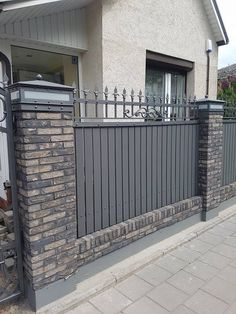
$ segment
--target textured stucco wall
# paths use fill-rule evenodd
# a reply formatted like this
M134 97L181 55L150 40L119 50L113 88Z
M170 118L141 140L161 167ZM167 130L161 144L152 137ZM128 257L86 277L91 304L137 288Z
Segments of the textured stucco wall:
M103 0L102 30L103 40L102 62L103 64L103 86L107 85L113 88L116 84L120 89L125 86L129 88L133 87L137 92L140 88L144 90L145 84L145 66L146 50L150 50L156 52L193 61L195 65L194 73L188 73L188 93L195 93L198 98L205 97L206 81L206 67L207 59L205 51L205 41L208 37L213 40L213 51L211 54L211 66L210 97L215 99L216 95L217 69L218 49L214 42L214 38L207 19L202 2L198 0L148 0L144 1L138 0Z
M88 38L87 40L88 44L88 48L87 52L83 53L81 57L81 61L82 71L81 70L82 78L82 82L83 86L79 86L82 88L94 90L96 88L101 91L103 87L102 82L102 75L103 71L102 66L102 4L101 0L96 0L91 3L86 9L86 22Z

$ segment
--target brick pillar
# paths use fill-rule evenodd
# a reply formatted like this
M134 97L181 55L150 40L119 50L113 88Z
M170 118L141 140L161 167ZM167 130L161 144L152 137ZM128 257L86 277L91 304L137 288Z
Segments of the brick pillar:
M76 255L74 253L75 241L77 237L76 215L75 172L74 134L72 117L73 101L65 106L54 105L40 105L34 106L30 104L13 104L15 127L15 149L17 169L18 200L23 238L23 254L24 276L26 280L26 291L33 307L37 309L36 291L41 288L59 279L63 279L74 271Z
M199 191L203 198L203 213L202 217L204 221L207 219L207 214L210 210L219 206L220 202L220 193L222 170L223 154L222 156L223 144L223 108L224 102L218 101L204 100L197 102L199 106L199 124L200 129L199 134L199 170L198 175Z

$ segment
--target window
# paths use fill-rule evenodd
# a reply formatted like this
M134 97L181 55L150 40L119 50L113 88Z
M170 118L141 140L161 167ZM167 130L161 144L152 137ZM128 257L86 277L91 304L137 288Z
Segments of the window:
M78 88L78 63L77 57L51 52L27 48L21 47L12 46L12 60L13 80L14 82L21 81L35 80L37 74L41 74L44 80L52 82L76 87Z
M147 51L146 56L146 94L153 95L164 98L168 97L170 102L170 98L182 98L186 95L187 87L187 72L192 71L193 69L193 62L173 57L155 53L153 52Z
M146 72L146 95L161 97L163 100L167 98L171 99L172 98L178 99L178 98L182 99L185 95L186 91L186 74L176 72L164 71L157 68L147 67Z

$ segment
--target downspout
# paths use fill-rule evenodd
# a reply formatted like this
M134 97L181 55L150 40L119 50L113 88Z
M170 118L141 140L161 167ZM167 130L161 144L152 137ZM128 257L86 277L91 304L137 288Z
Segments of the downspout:
M207 71L206 86L206 93L205 98L207 99L209 96L209 88L210 72L210 51L207 51Z
M212 41L209 39L207 39L206 41L206 45L207 61L207 70L206 87L206 93L205 98L208 98L209 96L209 89L210 73L210 53L211 53L213 49L212 45Z

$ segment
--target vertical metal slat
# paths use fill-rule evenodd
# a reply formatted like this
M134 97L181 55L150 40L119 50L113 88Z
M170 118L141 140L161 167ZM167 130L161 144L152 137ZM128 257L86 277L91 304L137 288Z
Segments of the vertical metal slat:
M109 192L108 185L109 185L108 180L108 144L107 128L101 128L101 166L102 196L102 227L105 228L109 226L109 203L108 196Z
M93 209L94 204L93 200L94 196L93 187L93 153L92 132L92 128L88 128L84 130L84 140L86 144L85 147L85 187L86 194L85 192L86 212L86 225L87 233L91 233L94 232L94 211L93 213L94 207Z
M122 151L121 132L121 128L116 128L115 132L116 134L116 139L115 143L116 147L116 202L117 200L116 207L117 212L116 215L117 219L117 223L122 222L123 218L122 207L123 209L123 202L122 179Z
M84 152L84 129L80 128L79 128L77 129L76 130L76 151L77 173L77 188L78 210L78 236L80 237L85 235L87 231L86 230L86 223L85 219L86 215L85 192L85 175L84 171L85 167Z
M130 129L129 127L129 200L130 218L136 217L135 216L135 142L134 137L135 131L135 127L131 127Z
M101 201L102 203L101 196L101 158L100 133L100 129L98 128L93 128L93 152L94 172L94 219L95 231L101 230L102 226L102 218Z
M130 218L129 215L129 155L128 157L129 151L128 131L128 128L124 127L122 129L122 176L123 196L123 219L126 220Z
M116 181L116 177L115 166L116 168L115 161L115 132L114 128L109 128L108 131L108 153L109 157L108 164L109 187L109 201L110 221L110 225L112 225L116 224ZM96 156L93 157L96 158Z

